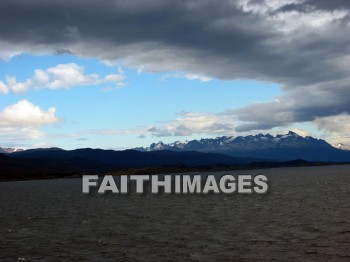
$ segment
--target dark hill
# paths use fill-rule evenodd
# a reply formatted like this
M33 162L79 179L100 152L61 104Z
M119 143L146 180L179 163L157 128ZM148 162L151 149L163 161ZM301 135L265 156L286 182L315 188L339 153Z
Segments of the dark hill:
M54 159L58 160L79 159L100 164L101 166L105 165L113 167L144 167L170 165L203 166L208 165L215 165L220 164L224 165L245 164L259 160L252 158L237 158L225 155L213 153L205 153L190 151L180 152L164 150L165 151L143 152L135 150L129 150L119 151L85 148L87 149L79 149L68 151L60 149L40 149L28 150L8 155L12 158L41 159Z
M169 151L147 152L143 152L132 150L119 151L95 149L80 149L69 151L56 148L49 149L36 149L23 151L5 155L0 154L0 180L19 179L38 178L61 177L68 176L73 174L92 173L101 173L121 169L135 168L164 167L176 166L189 167L199 167L245 165L250 163L259 161L258 159L248 158L236 158L225 155L210 153L190 152L192 151L180 152Z

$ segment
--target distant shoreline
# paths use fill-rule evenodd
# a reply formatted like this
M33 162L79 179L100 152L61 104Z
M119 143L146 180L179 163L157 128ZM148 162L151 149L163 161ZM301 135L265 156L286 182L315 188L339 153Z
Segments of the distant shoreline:
M205 173L215 172L234 171L249 171L272 169L287 168L310 167L335 166L339 166L350 165L350 163L318 163L306 162L297 164L295 161L288 161L293 162L292 164L287 162L279 163L259 163L250 165L242 166L209 166L194 167L174 166L162 167L130 168L126 168L112 171L104 172L87 172L71 173L49 174L39 174L41 175L29 174L24 177L17 177L15 176L9 179L5 179L2 177L0 177L0 182L8 182L31 181L43 180L64 179L68 179L81 178L82 176L87 174L108 175L118 176L123 175L142 175L146 174L150 175L157 174L165 174L198 173L202 172Z

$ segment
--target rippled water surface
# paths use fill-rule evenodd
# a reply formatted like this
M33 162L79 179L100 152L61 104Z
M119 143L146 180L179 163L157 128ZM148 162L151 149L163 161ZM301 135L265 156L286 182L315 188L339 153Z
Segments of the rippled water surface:
M113 195L81 194L81 179L44 180L38 181L0 182L0 261L15 261L19 260L36 261L88 261L145 260L149 261L168 260L224 260L255 261L265 260L288 261L350 261L350 166L330 166L324 167L284 168L254 171L222 172L234 174L265 174L269 179L270 192L265 195L214 194L204 195L157 195L147 194Z

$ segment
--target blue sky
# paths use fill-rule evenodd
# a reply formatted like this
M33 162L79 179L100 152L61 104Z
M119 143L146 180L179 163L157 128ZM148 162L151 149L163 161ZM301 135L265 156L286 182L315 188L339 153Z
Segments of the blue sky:
M39 69L46 70L55 66L73 63L83 67L85 74L98 74L102 76L123 71L125 78L121 87L116 87L115 83L108 83L93 85L75 86L68 88L38 90L31 88L23 93L12 93L0 95L0 101L2 108L10 106L22 100L26 100L45 111L51 107L55 108L58 121L39 128L47 134L39 138L24 140L19 142L2 140L2 145L13 145L26 147L39 146L56 146L68 149L80 147L123 148L146 146L153 142L161 140L166 141L193 139L214 136L209 133L195 133L189 136L178 136L156 137L150 132L136 131L140 129L156 126L160 126L164 123L175 120L179 112L218 113L246 106L252 103L268 101L281 93L277 84L266 83L254 81L211 80L207 81L187 79L182 72L148 73L136 68L128 68L121 65L107 65L96 59L85 59L70 55L46 55L36 56L25 54L15 57L8 61L0 61L0 80L5 81L7 76L16 77L17 82L24 82L32 77L35 70ZM98 134L99 130L133 130L132 134ZM223 132L222 135L234 135L234 132Z
M149 1L127 1L117 0L101 2L96 0L77 2L63 0L54 2L10 0L0 2L0 145L25 148L54 146L70 149L84 147L121 149L148 145L153 142L183 140L230 135L234 136L261 133L277 134L292 131L304 136L310 135L325 139L331 143L345 143L350 149L350 54L350 1L305 0L219 1L179 1L175 0Z

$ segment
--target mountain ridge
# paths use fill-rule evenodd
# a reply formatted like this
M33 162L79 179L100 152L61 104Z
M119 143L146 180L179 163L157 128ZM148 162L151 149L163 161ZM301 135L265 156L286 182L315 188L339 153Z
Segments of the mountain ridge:
M61 160L74 159L84 159L85 161L89 161L113 167L141 167L150 166L171 165L175 165L179 164L191 166L200 165L231 164L246 164L254 162L265 161L254 158L245 158L235 157L214 153L208 153L192 151L176 152L169 150L150 152L142 152L130 149L121 151L97 149L86 148L71 150L66 150L58 148L49 148L47 149L34 149L8 154L7 156L11 158L36 159L57 159Z
M247 157L271 159L281 161L288 161L296 159L301 159L309 161L333 161L337 162L346 161L350 161L350 151L338 149L321 139L314 138L310 136L303 137L290 130L286 135L279 134L275 136L268 134L262 134L232 137L226 136L181 142L177 141L169 144L164 144L163 142L153 143L148 147L144 148L136 148L136 150L145 151L158 151L162 150L183 151L188 151L207 152L223 154L238 157Z
M132 150L116 151L112 150L94 149L89 148L72 150L65 150L58 148L50 148L48 149L34 149L8 154L0 154L0 180L27 179L62 177L69 176L73 174L102 173L120 170L150 168L154 168L160 172L167 170L176 170L176 168L183 170L192 170L199 167L207 168L235 166L245 166L259 161L258 159L248 158L237 158L221 154L196 152L192 151L180 152L169 151L143 152Z
M254 136L249 136L206 138L182 143L178 141L170 144L154 143L148 148L129 149L121 151L85 148L70 150L66 150L59 148L39 148L0 154L0 180L54 178L91 173L120 172L156 172L160 173L167 172L211 170L221 170L265 168L288 166L328 165L334 163L344 164L350 162L350 151L336 149L323 140L310 137L302 137L290 131L288 134L275 136L259 134Z

